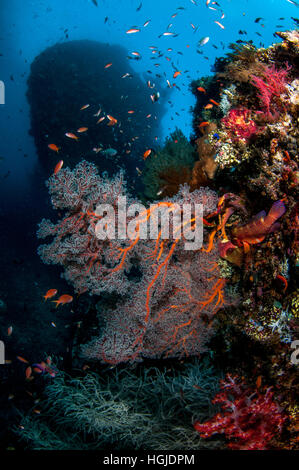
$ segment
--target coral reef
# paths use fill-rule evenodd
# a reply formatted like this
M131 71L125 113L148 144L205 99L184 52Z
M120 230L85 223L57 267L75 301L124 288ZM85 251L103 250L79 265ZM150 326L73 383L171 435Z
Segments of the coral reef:
M293 351L298 339L298 288L296 282L298 267L298 118L298 31L276 33L283 41L268 48L256 48L251 44L230 46L233 52L215 62L215 75L192 81L191 88L197 99L193 112L193 135L190 143L178 130L168 138L164 147L146 156L143 178L146 190L142 201L155 201L140 208L140 200L127 194L123 172L111 179L105 174L99 175L94 164L83 161L72 170L65 167L47 181L53 207L58 210L60 218L56 224L43 219L38 234L41 238L51 236L53 241L38 248L43 262L63 266L65 278L80 296L85 292L97 297L97 306L84 310L94 316L83 315L82 326L76 333L76 353L79 366L94 368L98 363L109 363L115 368L119 363L169 359L173 361L209 353L228 376L221 384L223 390L213 401L223 409L214 416L203 417L188 414L201 438L197 448L201 448L204 439L223 433L222 444L212 439L207 445L225 446L231 449L296 449L298 445L298 375ZM103 404L103 414L91 417L84 407L89 393L83 399L80 391L80 403L84 404L78 432L93 431L91 423L99 423L100 442L105 432L106 416L123 426L126 440L133 420L148 440L147 429L156 439L161 431L154 432L134 402L131 416L122 403ZM181 216L185 204L203 204L203 213L199 215L192 209L185 220L180 219L179 230L189 224L188 233L203 223L203 246L191 251L183 249L188 236L177 237L173 219L168 220L171 236L162 237L162 219L167 220L175 204ZM103 238L97 236L120 214L119 197L127 198L128 204L135 204L139 217L130 228L127 239ZM62 389L68 406L74 402L72 389L83 386L84 378L68 384L63 376L51 398L59 395L58 408L63 402ZM140 236L146 223L158 221L161 208L165 211L158 223L156 240ZM55 438L57 430L52 434L46 426L28 434L28 438L39 443L44 432ZM182 431L185 447L194 447L194 437ZM101 390L93 375L89 375L87 388ZM67 428L78 411L70 407L70 420L61 418ZM145 439L130 440L130 444L146 448ZM99 204L105 205L106 216L98 210ZM123 435L115 428L120 442ZM147 441L149 447L160 444ZM166 448L173 448L161 438Z
M223 196L219 198L217 211L207 219L210 224L207 228L223 259L221 270L230 280L230 288L235 287L242 299L237 308L219 312L219 332L218 339L221 346L222 361L226 355L228 367L232 368L233 349L241 356L237 338L240 334L240 340L254 356L254 370L261 371L267 383L274 384L279 388L279 395L276 399L292 424L283 423L290 433L286 438L282 433L275 443L276 448L296 448L298 439L298 409L294 392L299 387L295 364L290 361L291 346L298 336L297 292L296 279L298 268L298 150L299 137L298 127L298 31L289 31L276 34L284 40L267 48L258 49L249 44L232 46L233 52L215 62L216 75L205 81L205 98L195 93L198 100L194 110L194 122L208 121L216 126L217 140L208 139L213 143L217 168L210 186L221 191ZM205 101L211 96L221 105L211 109L209 119L204 108ZM252 374L245 357L237 365L244 375L244 368ZM194 126L196 139L202 138L202 130ZM223 331L227 331L226 340L221 340Z

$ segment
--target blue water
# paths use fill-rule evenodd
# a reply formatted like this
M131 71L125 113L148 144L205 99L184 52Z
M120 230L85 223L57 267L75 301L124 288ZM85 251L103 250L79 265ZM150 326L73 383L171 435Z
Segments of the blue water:
M98 6L91 0L34 0L30 1L18 0L1 0L0 59L0 78L5 84L5 105L0 105L0 156L5 158L0 163L1 196L13 204L21 202L31 184L31 176L37 164L37 157L32 137L27 134L30 127L29 116L29 107L25 96L28 77L31 63L42 50L58 42L80 39L90 39L124 46L128 52L137 51L143 56L141 61L129 61L136 73L141 75L148 70L162 75L166 86L166 78L178 85L180 90L172 87L166 113L162 120L162 133L159 137L159 143L177 126L189 137L191 130L191 118L190 108L195 102L188 88L191 80L211 73L211 68L217 56L221 56L228 51L228 45L238 39L252 40L257 47L263 43L266 47L274 41L273 34L277 29L283 30L295 26L291 16L298 17L298 8L287 0L227 0L211 1L208 6L204 0L98 0ZM150 60L153 55L148 46L156 46L165 55L157 60ZM202 47L203 55L196 53L198 42L205 36L210 36L209 42ZM142 31L129 35L125 32L133 26L137 26ZM166 36L158 37L162 32L170 31L176 33L177 37ZM174 67L183 73L173 80ZM238 35L238 30L246 30L248 35ZM214 22L218 20L224 25L224 30ZM263 17L257 24L253 21L258 17ZM173 48L173 52L167 52L167 48ZM170 56L171 62L166 60L165 56ZM142 25L150 19L148 26ZM68 39L63 32L67 29ZM153 65L158 62L159 68ZM170 18L176 13L176 18ZM220 19L224 12L225 17Z

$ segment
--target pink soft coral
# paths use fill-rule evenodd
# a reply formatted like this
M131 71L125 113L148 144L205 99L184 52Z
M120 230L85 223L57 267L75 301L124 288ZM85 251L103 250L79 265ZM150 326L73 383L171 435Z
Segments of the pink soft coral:
M239 107L230 110L227 116L226 116L221 120L227 130L230 138L234 141L244 140L247 141L254 135L257 133L258 129L254 121L250 117L251 112L247 108L243 108Z
M232 377L228 374L225 380L221 381L222 388L223 392L216 395L212 403L221 405L223 412L217 414L207 422L202 424L198 422L194 423L194 428L200 433L201 438L207 438L215 434L225 434L226 438L230 441L228 445L229 449L246 450L265 450L270 448L270 440L281 433L283 424L286 419L277 403L273 399L273 393L269 387L264 394L262 394L248 387L236 377Z
M271 121L275 120L278 114L279 104L277 100L284 91L287 83L287 78L288 74L292 67L287 64L285 69L277 70L273 64L271 67L263 66L262 78L254 75L251 76L251 83L257 88L259 92L258 97L260 99L263 110L259 113L263 113L265 118Z

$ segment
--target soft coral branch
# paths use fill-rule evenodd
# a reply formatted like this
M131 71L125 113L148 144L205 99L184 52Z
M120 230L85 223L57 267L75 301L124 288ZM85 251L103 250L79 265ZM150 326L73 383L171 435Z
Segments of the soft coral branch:
M262 78L254 75L251 76L251 82L258 90L258 97L262 105L264 115L267 120L275 120L278 111L274 107L278 108L279 100L280 95L284 92L287 82L287 78L288 74L292 67L287 64L285 69L277 70L273 64L271 67L263 66Z
M224 434L229 442L227 446L231 449L246 450L264 450L269 449L271 440L276 436L281 433L283 424L286 419L277 403L273 399L274 394L271 388L266 389L265 393L261 393L257 390L247 387L245 383L239 380L237 376L232 377L228 374L225 380L221 381L222 391L215 396L212 403L221 405L223 411L217 414L211 419L205 423L195 422L194 427L200 434L201 438L208 438L215 434Z

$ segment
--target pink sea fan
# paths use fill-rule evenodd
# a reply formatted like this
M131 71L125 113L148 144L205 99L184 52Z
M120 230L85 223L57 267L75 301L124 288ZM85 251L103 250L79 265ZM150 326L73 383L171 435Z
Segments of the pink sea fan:
M55 224L46 219L41 222L38 232L39 238L52 237L52 241L39 247L38 251L44 263L61 265L64 269L64 277L79 293L86 292L97 295L113 292L125 296L121 305L110 313L104 313L100 323L105 322L105 327L100 329L96 338L84 347L85 357L114 363L139 360L144 357L183 356L201 353L212 332L212 319L217 310L225 305L225 280L220 277L217 261L218 251L206 253L197 248L193 251L185 250L185 238L174 235L163 239L160 234L156 239L129 238L123 239L98 239L97 234L98 215L97 206L101 203L110 204L118 214L118 196L127 196L128 205L139 202L127 195L122 173L111 179L99 175L96 166L83 160L73 171L67 168L52 176L47 183L50 191L53 206L63 212L62 218ZM190 193L188 186L182 186L177 195L168 200L158 201L148 208L142 208L142 221L157 218L157 210L162 204L168 209L174 202L178 205L180 215L184 215L183 210L187 204L203 204L203 214L194 220L195 212L190 212L190 226L202 222L202 217L216 210L218 199L216 193L207 188L201 188ZM128 274L134 265L139 273L133 280ZM172 230L174 222L170 217L169 230L171 234L177 233Z
M154 284L151 284L156 272L156 267L148 265L147 270L141 281L136 284L128 300L113 310L104 314L105 327L101 330L101 334L82 347L82 351L85 358L113 364L128 361L139 361L143 358L178 357L186 357L199 354L205 351L207 342L213 333L212 325L214 316L218 309L224 306L227 302L224 290L226 280L219 278L219 269L217 264L218 252L215 248L212 252L206 253L198 251L194 253L178 251L174 259L170 260L167 270L161 271Z

